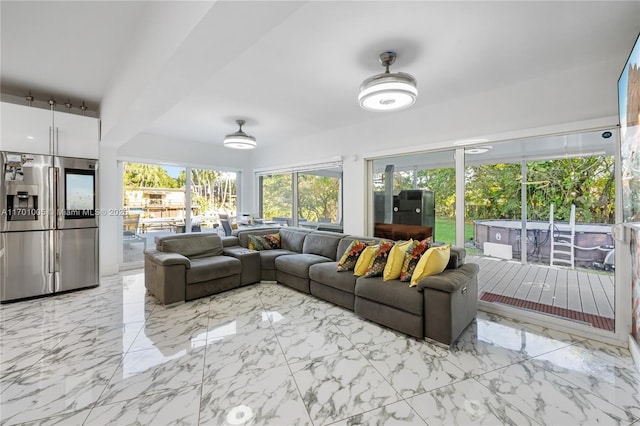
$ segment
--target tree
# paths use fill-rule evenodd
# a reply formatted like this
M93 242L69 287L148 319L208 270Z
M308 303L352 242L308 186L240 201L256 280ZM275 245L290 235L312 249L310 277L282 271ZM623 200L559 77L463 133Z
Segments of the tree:
M292 174L275 174L261 177L262 185L262 217L269 219L275 217L291 217L292 213Z
M154 165L131 163L125 163L123 173L123 183L125 187L167 188L178 188L178 182L168 174L166 170L160 166Z
M298 217L304 218L310 221L318 221L321 219L328 219L333 222L337 221L340 184L340 179L334 177L318 176L306 174L298 174Z

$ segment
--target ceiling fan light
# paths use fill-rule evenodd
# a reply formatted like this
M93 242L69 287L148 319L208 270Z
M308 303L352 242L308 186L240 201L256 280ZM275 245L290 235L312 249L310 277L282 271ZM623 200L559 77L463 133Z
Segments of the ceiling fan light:
M229 148L236 149L253 149L257 146L255 137L249 135L242 131L242 127L246 122L243 120L236 120L236 122L239 126L239 131L226 135L224 139L224 146Z
M387 68L387 72L373 76L367 79L361 84L358 99L360 105L363 109L371 111L381 111L400 110L409 107L415 103L418 93L416 80L412 75L400 72L394 73L389 73L388 68L395 60L395 53L391 52L383 52L380 56L380 63Z

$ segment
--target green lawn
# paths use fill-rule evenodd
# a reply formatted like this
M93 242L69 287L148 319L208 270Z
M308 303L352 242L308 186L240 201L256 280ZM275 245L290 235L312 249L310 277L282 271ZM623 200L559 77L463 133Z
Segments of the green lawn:
M435 241L440 242L446 243L455 244L455 218L438 217L435 222L435 226L436 230L435 235ZM472 239L474 234L474 226L472 222L467 222L469 223L465 223L465 241Z

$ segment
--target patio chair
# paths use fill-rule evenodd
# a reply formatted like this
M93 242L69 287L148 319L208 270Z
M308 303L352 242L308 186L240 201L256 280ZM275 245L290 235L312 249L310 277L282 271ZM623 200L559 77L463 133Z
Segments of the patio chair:
M146 251L147 245L147 239L143 236L139 234L140 214L129 214L124 216L123 221L123 242L131 242L135 241L144 243L144 248Z
M223 229L225 233L225 236L231 236L232 234L232 228L230 223L228 219L220 219L220 222Z

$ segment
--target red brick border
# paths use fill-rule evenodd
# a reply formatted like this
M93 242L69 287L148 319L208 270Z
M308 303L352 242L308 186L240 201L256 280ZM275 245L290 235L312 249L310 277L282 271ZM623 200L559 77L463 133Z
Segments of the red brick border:
M488 292L483 292L480 297L480 301L495 302L522 308L550 314L561 317L581 321L592 325L593 327L610 331L614 331L615 324L613 319L563 308L555 307L543 304L505 296Z

